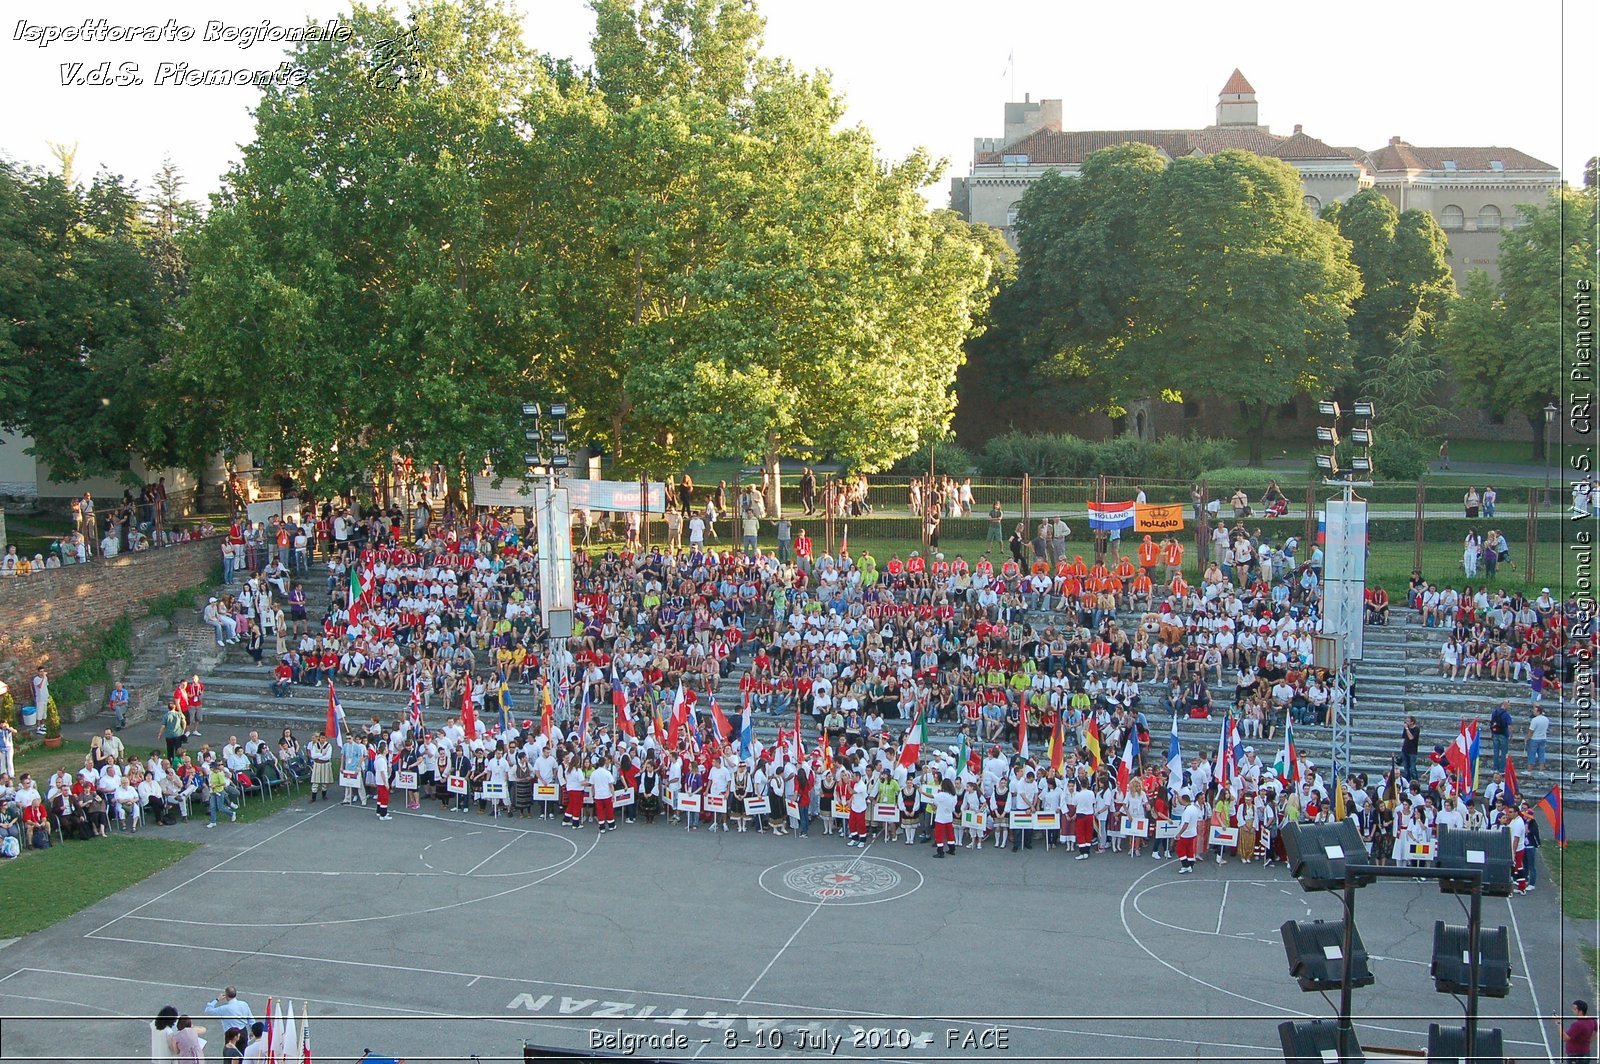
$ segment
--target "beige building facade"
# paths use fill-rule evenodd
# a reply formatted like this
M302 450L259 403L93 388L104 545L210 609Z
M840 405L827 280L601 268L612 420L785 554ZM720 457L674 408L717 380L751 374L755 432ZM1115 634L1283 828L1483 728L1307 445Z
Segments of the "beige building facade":
M1502 231L1517 225L1519 205L1542 204L1562 183L1558 168L1510 147L1417 147L1396 136L1376 151L1328 145L1295 125L1290 134L1279 134L1260 123L1257 93L1242 73L1236 69L1218 94L1213 124L1197 129L1063 131L1063 101L1047 100L1006 103L1003 136L974 139L974 157L968 176L951 179L951 207L968 220L998 227L1014 245L1017 208L1028 186L1050 171L1078 175L1085 158L1094 151L1126 142L1148 143L1168 159L1239 149L1284 160L1299 171L1306 206L1317 212L1368 187L1378 189L1400 209L1426 209L1448 235L1453 271L1459 284L1469 269L1482 268L1494 275Z

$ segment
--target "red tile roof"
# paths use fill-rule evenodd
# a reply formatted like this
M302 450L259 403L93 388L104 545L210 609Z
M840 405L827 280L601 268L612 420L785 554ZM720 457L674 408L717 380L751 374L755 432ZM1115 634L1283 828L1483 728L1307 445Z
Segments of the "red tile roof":
M1088 155L1100 149L1130 142L1150 144L1172 159L1199 153L1210 155L1226 150L1244 150L1287 160L1347 160L1347 154L1303 133L1286 137L1253 127L1213 127L1199 130L1143 130L1062 132L1039 130L995 152L979 153L975 165L1001 165L1004 156L1027 155L1031 164L1081 164Z
M1255 90L1237 67L1221 90L1221 94L1253 94Z
M1505 170L1520 171L1535 170L1556 171L1557 167L1537 159L1517 149L1493 146L1481 147L1420 147L1403 142L1392 143L1367 154L1369 165L1377 172L1395 171L1407 169L1443 171L1445 161L1453 161L1459 171L1491 172L1491 160L1500 160Z

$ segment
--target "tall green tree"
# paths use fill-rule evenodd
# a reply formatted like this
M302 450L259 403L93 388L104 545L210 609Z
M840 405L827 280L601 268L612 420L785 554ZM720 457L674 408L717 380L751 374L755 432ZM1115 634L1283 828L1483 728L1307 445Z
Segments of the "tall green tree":
M1425 343L1422 324L1415 322L1395 339L1385 364L1387 368L1363 392L1376 402L1377 414L1375 424L1380 438L1399 437L1419 443L1427 438L1431 429L1448 412L1436 402L1447 375L1439 356Z
M1432 349L1435 328L1454 293L1445 234L1429 212L1415 209L1401 212L1379 191L1366 188L1345 201L1330 204L1323 214L1351 244L1351 259L1360 273L1362 287L1349 321L1356 373L1352 383L1357 394L1372 395L1382 386L1391 357L1402 337L1409 333L1423 354Z
M150 413L153 369L163 356L163 333L171 307L170 292L158 283L157 252L142 219L143 208L134 184L103 170L86 187L72 181L72 150L61 149L62 173L52 174L0 160L0 307L0 425L33 438L31 453L48 465L53 480L126 475L131 460L142 457L156 464L170 457L157 423Z
M1169 165L1146 203L1141 234L1149 259L1141 305L1149 326L1131 347L1132 362L1147 367L1152 383L1180 394L1236 401L1252 464L1261 463L1265 432L1277 407L1301 393L1322 391L1340 380L1350 367L1348 320L1361 280L1349 257L1349 245L1334 228L1303 208L1298 173L1283 161L1227 150L1214 156L1182 158Z
M214 202L189 264L184 340L165 376L173 411L198 410L220 428L223 449L250 452L262 467L291 469L329 489L345 489L386 465L396 450L475 473L487 450L515 439L516 403L532 390L542 364L529 322L539 308L526 296L539 269L530 233L576 222L550 214L522 150L525 123L537 121L551 78L521 43L521 23L509 9L489 0L429 0L403 18L386 9L356 5L347 19L352 39L296 45L292 60L310 72L304 85L268 87L255 113L257 131Z
M1546 204L1519 208L1520 222L1501 237L1498 284L1482 271L1472 271L1441 333L1442 352L1453 367L1464 401L1503 416L1520 416L1528 422L1533 436L1532 459L1543 460L1546 404L1564 405L1580 394L1593 395L1593 378L1574 380L1564 361L1579 330L1579 307L1574 298L1581 283L1592 293L1596 283L1596 233L1600 223L1600 189L1591 188L1554 191Z

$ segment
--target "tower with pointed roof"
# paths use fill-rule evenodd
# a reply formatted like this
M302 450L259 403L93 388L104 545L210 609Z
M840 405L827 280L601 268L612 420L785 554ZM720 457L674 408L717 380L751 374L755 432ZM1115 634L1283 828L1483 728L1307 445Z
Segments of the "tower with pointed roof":
M1240 70L1236 68L1220 92L1216 109L1216 127L1259 127L1257 93Z

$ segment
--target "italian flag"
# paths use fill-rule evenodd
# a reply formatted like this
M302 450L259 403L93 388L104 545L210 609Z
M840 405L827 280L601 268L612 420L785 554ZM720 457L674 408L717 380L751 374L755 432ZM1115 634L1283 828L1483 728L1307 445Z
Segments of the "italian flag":
M1284 745L1274 766L1275 774L1286 785L1294 785L1297 789L1300 782L1300 769L1292 732L1292 724L1286 720Z
M351 566L348 572L348 624L356 624L360 617L367 589L362 579L359 563Z
M920 704L916 715L906 736L899 763L908 768L914 767L920 759L920 750L926 739L926 719Z

